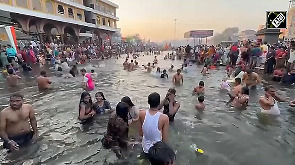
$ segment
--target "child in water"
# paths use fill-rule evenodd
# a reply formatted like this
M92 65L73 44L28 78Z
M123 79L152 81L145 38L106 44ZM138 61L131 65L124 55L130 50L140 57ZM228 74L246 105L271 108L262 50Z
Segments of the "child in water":
M203 76L206 76L208 71L207 65L205 63L204 67L203 67L201 72Z
M198 97L198 99L199 103L195 106L195 109L198 111L204 111L205 107L205 104L203 103L204 101L204 96L202 95Z
M225 90L230 91L230 87L229 83L228 83L226 78L224 78L220 84L220 88L223 90Z
M202 95L204 95L205 89L204 85L204 81L200 81L199 84L200 85L195 88L194 89L193 94Z

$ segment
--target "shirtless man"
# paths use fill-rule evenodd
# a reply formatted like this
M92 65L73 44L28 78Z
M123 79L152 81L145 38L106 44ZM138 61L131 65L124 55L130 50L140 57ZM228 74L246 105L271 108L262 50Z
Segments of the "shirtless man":
M249 94L249 89L246 87L242 87L241 93L238 94L234 99L232 103L232 104L235 108L239 108L248 106Z
M161 110L164 106L163 114L165 114L169 117L169 121L172 122L174 121L175 116L178 111L180 107L180 103L178 103L175 99L176 94L176 90L172 88L170 88L167 93L165 99L162 101L161 102L159 106L159 110Z
M48 77L47 79L47 75L46 71L42 71L41 70L40 75L37 79L38 86L39 90L42 90L49 89L50 84L52 83L49 79Z
M9 75L7 77L8 85L12 87L15 86L19 85L18 84L19 79L21 79L21 77L17 75L14 74L13 69L8 69L8 73Z
M144 67L147 71L149 74L152 70L152 68L150 63L148 63L147 66L143 65Z
M10 98L10 106L6 108L0 112L0 134L1 138L4 142L3 147L8 149L11 151L19 150L19 147L21 147L30 142L34 142L36 141L38 136L37 123L35 116L35 112L32 106L32 105L27 104L23 104L23 96L19 94L13 94Z
M171 72L175 71L174 70L174 65L171 65L171 66L168 71Z
M173 77L172 81L174 85L178 85L183 84L183 75L181 73L181 69L178 69L177 72Z
M127 57L125 61L123 64L124 70L127 70L129 66L128 59Z
M249 69L245 72L247 73L244 73L243 78L243 80L242 78L244 84L251 89L255 89L257 85L261 83L261 80L258 74L254 72L252 71L254 70Z
M157 142L162 141L166 143L168 142L168 138L169 134L168 135L169 127L169 119L167 115L163 114L159 111L158 107L160 103L160 95L157 93L153 93L148 96L148 103L150 106L150 108L146 110L143 110L139 112L139 117L140 125L139 130L140 136L142 136L143 137L142 142L142 146L144 154L147 155L150 148L151 147Z
M226 103L228 104L232 102L235 98L236 97L240 95L238 94L241 94L243 86L241 84L241 79L239 78L235 78L235 87L233 89L232 93L228 93L229 97L230 97L230 100Z
M128 71L133 71L134 69L134 64L132 59L131 62L130 61Z
M275 115L280 115L280 111L278 106L277 101L286 101L277 96L275 87L273 86L269 86L265 88L265 95L260 97L259 102L259 103L261 107L261 113Z
M199 87L198 85L195 89L194 87L193 96L194 94L199 95L204 95L205 92L204 81L200 81L199 83Z

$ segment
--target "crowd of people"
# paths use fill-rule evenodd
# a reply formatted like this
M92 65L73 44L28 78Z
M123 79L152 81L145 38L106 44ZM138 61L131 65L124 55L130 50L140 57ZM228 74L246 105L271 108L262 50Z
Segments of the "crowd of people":
M121 157L121 148L128 148L128 146L141 143L143 152L142 156L150 161L152 165L158 165L175 164L176 156L175 152L167 145L169 141L169 124L174 121L176 115L181 105L176 99L176 90L170 87L163 100L158 92L149 93L148 99L149 109L145 110L139 110L128 96L124 96L114 109L101 91L95 93L95 104L91 96L90 91L95 91L95 85L93 77L95 74L94 69L89 72L83 68L79 71L83 77L82 86L85 91L81 95L79 104L78 119L82 125L94 121L94 116L99 115L109 114L109 121L107 127L107 131L104 137L101 141L105 148L110 148L116 153L118 157ZM251 44L247 42L244 42L240 45L233 44L228 48L216 47L212 46L199 49L196 53L195 63L203 66L200 74L204 76L210 76L210 72L220 68L221 63L227 64L225 77L220 84L220 90L224 90L228 92L229 98L228 105L237 108L246 109L249 103L249 93L257 87L262 81L256 69L264 69L265 73L270 74L278 75L278 70L283 71L282 78L283 82L286 78L285 73L289 76L294 76L294 67L295 43L291 42L291 46L285 50L280 47L273 47L276 45L258 45L258 43ZM33 69L27 64L33 64L39 62L42 67L47 59L57 72L67 70L68 74L67 77L76 77L79 73L77 65L82 64L92 56L100 53L93 53L99 49L93 45L86 47L82 46L61 48L54 45L46 45L46 56L41 55L37 51L41 51L33 47L29 47L29 51L23 49L19 54L10 46L4 49L6 56L1 57L2 63L6 66L8 84L11 86L18 86L18 80L22 78L17 74L20 70L17 65L26 66L22 68L24 72ZM0 112L0 135L5 144L2 146L10 151L20 150L18 148L30 142L36 142L38 135L37 123L34 110L31 104L23 104L23 96L17 93L10 96L10 106ZM278 96L274 86L266 86L264 95L260 97L259 102L261 109L260 113L271 115L280 115L280 110L277 101L287 101ZM190 49L185 49L187 50L182 67L178 69L171 79L174 86L181 86L184 82L184 78L181 72L187 72L188 65L193 66L192 61L190 61L191 56ZM196 103L195 108L199 113L203 113L206 108L206 104L204 103L206 90L204 81L200 81L198 87L192 87L192 94L197 96L198 103ZM153 61L145 65L141 65L148 73L152 73L153 69L156 68L155 74L158 78L169 79L169 77L166 69L161 70L158 59L161 56L155 56ZM140 55L135 53L132 57L128 56L123 64L123 69L131 72L141 67L137 61ZM138 131L141 138L141 142L130 141L128 137L129 130L129 126L137 121L140 126ZM51 82L45 71L41 71L37 81L38 89L43 90L50 88ZM164 55L164 61L170 59L175 60L176 53ZM174 73L174 67L172 64L168 71ZM295 100L290 102L290 106L295 107ZM150 54L155 55L159 53L150 51ZM258 65L264 63L265 67ZM283 59L283 65L281 65L281 59ZM227 55L228 61L224 60ZM17 57L20 53L21 57ZM26 70L23 68L30 68ZM55 75L59 77L57 73Z

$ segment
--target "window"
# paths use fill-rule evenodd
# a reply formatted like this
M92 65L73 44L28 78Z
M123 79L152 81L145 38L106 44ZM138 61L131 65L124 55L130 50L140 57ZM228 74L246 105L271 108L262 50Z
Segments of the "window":
M77 18L80 20L82 20L82 14L81 13L77 13Z
M111 15L114 16L115 16L115 11L113 10L111 10Z
M89 7L93 9L94 9L94 4L90 4Z
M105 12L105 6L102 5L101 8L100 12L101 10L101 12Z
M97 16L97 24L100 25L101 24L101 20L100 16Z
M105 18L102 18L102 25L106 26L104 25L106 25L106 21Z
M105 12L108 14L110 14L110 9L107 7L105 7Z
M53 13L54 11L53 10L53 6L51 1L46 1L46 7L47 13Z
M74 18L73 9L72 8L68 8L68 14L70 18Z
M64 9L62 5L58 5L58 14L64 14Z
M111 26L111 22L109 18L108 20L108 25L106 26Z

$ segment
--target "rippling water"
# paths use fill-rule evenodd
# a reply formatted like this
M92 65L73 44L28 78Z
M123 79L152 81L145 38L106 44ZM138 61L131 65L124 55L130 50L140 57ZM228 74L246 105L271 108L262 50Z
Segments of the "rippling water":
M281 116L274 118L264 116L257 114L259 110L258 99L263 93L262 86L255 91L251 91L249 106L246 111L238 111L226 106L227 94L219 90L219 83L225 75L224 69L211 72L206 78L200 74L201 68L194 65L188 67L188 73L184 73L184 85L177 88L176 99L181 103L181 107L176 116L176 120L170 127L170 145L177 153L177 165L193 165L197 164L210 165L260 165L264 164L271 165L295 165L295 115L286 103L279 103L281 110ZM24 149L12 155L7 155L6 150L0 149L1 159L1 164L110 164L145 164L136 157L140 154L140 146L127 150L125 156L129 158L118 161L113 151L103 149L100 140L105 132L109 116L97 116L94 124L82 127L77 120L79 99L83 89L79 88L82 77L68 79L52 77L54 89L46 92L39 92L36 85L36 76L41 70L37 67L31 75L24 76L19 88L8 88L2 77L0 81L0 108L2 109L8 106L9 94L18 91L25 95L26 102L33 104L36 110L40 137L39 143ZM133 72L122 71L123 58L117 60L113 59L99 62L100 67L90 64L82 66L89 70L93 68L99 74L96 78L96 89L91 95L98 91L102 91L114 107L123 96L129 96L136 105L144 109L148 108L147 97L151 92L157 92L164 96L169 88L173 87L171 79L173 74L169 74L169 80L160 79L151 74L146 73L140 68ZM190 94L201 79L205 82L206 92L205 97L206 109L203 115L196 118L194 117L197 113L194 107L198 99ZM168 69L172 63L176 69L181 67L181 61L164 61L162 56L159 56L159 67ZM281 87L274 83L280 90L279 94L285 97L295 98L294 87ZM193 143L204 150L205 154L198 157L190 147ZM138 60L140 66L152 61L155 56L141 56ZM137 131L135 128L129 132L135 136Z

